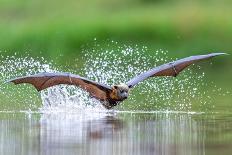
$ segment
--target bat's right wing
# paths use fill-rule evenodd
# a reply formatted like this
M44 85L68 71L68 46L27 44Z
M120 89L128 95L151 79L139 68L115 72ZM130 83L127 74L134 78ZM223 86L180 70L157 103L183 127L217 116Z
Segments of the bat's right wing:
M10 80L7 82L12 82L15 84L27 83L31 84L39 91L40 91L49 87L50 87L61 84L74 85L80 87L88 92L94 97L100 100L107 100L109 96L108 94L112 91L112 88L108 86L95 82L85 78L81 77L78 75L76 75L68 73L41 73L37 74L28 76L21 77Z
M174 76L174 77L178 75L181 71L190 65L196 62L220 55L226 54L224 53L212 53L210 54L204 55L200 55L192 56L185 58L172 62L156 67L135 77L131 79L131 80L126 83L130 89L131 88L135 86L135 85L144 80L150 77L157 76Z

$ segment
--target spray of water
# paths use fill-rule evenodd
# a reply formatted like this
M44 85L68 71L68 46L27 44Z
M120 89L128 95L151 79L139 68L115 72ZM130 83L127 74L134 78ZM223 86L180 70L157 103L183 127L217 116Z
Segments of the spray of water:
M48 62L43 58L20 57L16 54L13 56L9 56L5 57L1 55L0 75L1 79L0 93L0 97L4 99L4 103L8 102L19 106L21 110L24 105L28 105L23 109L38 109L43 113L55 111L68 111L69 113L76 110L105 111L100 102L93 98L89 97L88 93L74 86L60 85L49 88L41 92L39 96L35 89L33 89L27 85L25 86L17 87L7 84L2 84L5 80L16 77L33 74L40 72L59 72L59 67L52 62ZM209 104L212 106L211 98L206 94L209 93L201 88L207 86L204 72L195 72L195 70L200 70L200 66L194 65L194 70L188 69L177 78L163 77L152 78L141 83L132 90L128 100L116 108L119 110L145 110L152 111L156 110L181 111L191 111L196 103L199 107ZM168 52L162 50L150 51L145 47L120 45L116 42L109 42L107 45L101 48L97 43L91 48L83 49L83 60L85 60L84 68L81 69L80 75L84 76L92 80L109 85L122 83L137 75L154 67L173 60L168 57ZM219 90L215 87L216 94Z
M52 72L56 69L55 68L51 69L52 63L48 63L44 58L33 58L28 56L26 57L21 57L15 53L13 56L3 56L6 55L4 52L0 52L0 61L1 59L0 66L0 90L1 106L1 110L21 110L36 109L40 105L39 102L41 102L36 91L30 87L22 85L21 87L15 87L11 85L13 84L8 83L4 83L8 80L16 77L34 74L40 72Z
M126 46L117 46L118 42L110 42L106 47L102 48L98 48L97 43L94 49L86 50L83 51L86 62L85 66L84 71L87 77L96 81L106 84L110 85L122 83L127 81L131 78L154 67L174 60L168 57L168 52L163 50L149 51L146 46L141 47L135 46L136 47ZM202 93L200 89L207 85L204 81L205 76L204 72L197 73L190 69L187 69L184 74L181 74L178 78L162 77L152 78L141 83L132 90L128 100L119 107L120 110L142 110L140 109L147 110L157 109L160 110L191 110L193 102L199 101L198 105L199 104L205 104L209 103L209 98L206 102L205 97L206 92ZM193 67L200 70L200 66L196 65Z

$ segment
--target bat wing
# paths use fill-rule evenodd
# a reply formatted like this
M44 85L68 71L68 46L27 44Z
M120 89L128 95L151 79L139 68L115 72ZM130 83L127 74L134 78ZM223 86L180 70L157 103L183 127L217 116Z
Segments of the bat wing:
M125 84L127 84L129 88L131 88L140 82L150 77L157 76L174 76L174 77L178 75L181 71L190 65L199 61L208 59L216 56L226 54L224 53L213 53L205 55L200 55L192 56L175 61L165 64L162 65L154 68L137 76L133 78L129 81Z
M68 73L41 73L33 75L21 77L14 79L8 81L8 82L12 82L15 84L27 83L31 84L39 91L40 91L49 87L50 87L61 84L74 85L78 86L90 93L92 96L100 100L105 100L108 98L108 94L111 90L111 87L101 84L98 83L76 75Z

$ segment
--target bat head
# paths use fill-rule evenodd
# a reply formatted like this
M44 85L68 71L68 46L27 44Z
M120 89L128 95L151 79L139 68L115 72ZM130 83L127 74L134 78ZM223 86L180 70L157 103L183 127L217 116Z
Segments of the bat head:
M129 91L129 87L125 84L118 84L120 85L115 85L112 87L113 91L112 90L111 97L112 99L121 100L127 99Z

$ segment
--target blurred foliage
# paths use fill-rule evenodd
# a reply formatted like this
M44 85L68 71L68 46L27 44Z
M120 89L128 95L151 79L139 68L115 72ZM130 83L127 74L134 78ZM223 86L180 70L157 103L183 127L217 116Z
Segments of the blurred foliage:
M53 60L58 55L62 55L66 58L71 60L75 57L79 57L82 46L92 42L94 38L101 40L111 39L126 44L135 44L148 46L157 49L162 49L170 51L176 56L181 56L218 51L231 52L232 30L231 1L227 0L217 1L201 0L190 1L176 0L178 1L156 0L95 0L87 1L81 0L77 1L73 0L66 1L44 0L40 1L32 0L0 0L0 50L6 51L10 54L15 52L28 53L33 56L43 56ZM62 62L63 60L57 60Z

